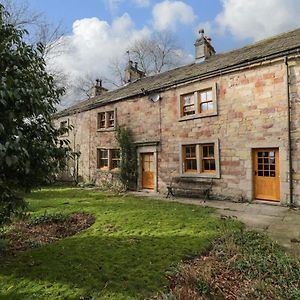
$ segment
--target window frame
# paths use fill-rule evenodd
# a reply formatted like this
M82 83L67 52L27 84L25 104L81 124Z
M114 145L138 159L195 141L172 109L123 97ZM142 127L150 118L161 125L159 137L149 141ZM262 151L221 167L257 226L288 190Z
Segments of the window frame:
M59 126L60 130L61 128L65 128L69 126L70 125L69 123L69 119L70 118L59 121ZM65 132L67 133L61 134L61 137L64 137L69 136L69 131ZM65 124L67 125L64 127L62 127L63 122Z
M109 148L101 147L96 149L96 169L100 171L113 171L113 172L118 171L121 169L119 168L113 168L113 161L117 161L121 162L121 153L119 148ZM101 167L101 159L100 154L102 150L107 151L107 159L106 157L107 162L107 166L105 166ZM118 150L120 154L118 159L112 157L112 152Z
M183 177L192 177L215 178L219 178L221 177L220 170L220 160L219 143L219 139L208 139L210 140L192 141L184 142L180 143L179 156L180 154L180 176ZM214 147L215 170L214 172L204 171L203 170L203 163L202 159L203 155L201 154L202 148L204 145L208 145L213 143ZM185 169L186 168L185 163L185 148L186 146L190 146L195 144L196 148L197 168L197 172L186 172Z
M97 148L97 165L96 163L97 169L102 170L109 170L109 153L108 149L104 148ZM101 151L105 151L107 152L107 156L106 158L101 158ZM107 162L107 166L101 166L101 159L103 160L105 159Z
M116 108L112 109L108 109L100 111L97 112L97 123L96 125L97 131L109 131L114 130L116 129L117 119L117 112ZM100 118L99 118L101 114L105 116L104 117L105 126L100 126ZM113 124L112 127L109 123L111 119L108 117L113 113L114 118L111 120L113 120Z
M199 86L200 87L195 90L185 89L182 91L184 92L179 95L179 121L184 121L192 119L214 116L218 115L217 98L217 83L215 82L216 83L207 84ZM184 107L183 105L184 97L191 94L194 94L194 99L195 113L193 114L188 115L184 115L183 109ZM212 101L206 101L206 103L211 102L213 103L213 109L211 110L201 112L201 93L209 91L210 89L212 93Z

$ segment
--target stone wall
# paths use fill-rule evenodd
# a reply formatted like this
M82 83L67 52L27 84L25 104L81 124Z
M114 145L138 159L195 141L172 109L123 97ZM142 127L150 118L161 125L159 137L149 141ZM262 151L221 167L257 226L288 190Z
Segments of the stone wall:
M145 96L129 100L116 102L88 111L62 118L56 122L69 118L70 122L75 128L69 135L72 144L79 144L81 153L80 164L80 174L86 180L93 178L100 178L103 173L96 169L96 149L100 147L110 148L117 147L114 130L97 131L97 113L102 111L116 109L117 113L117 124L129 127L133 130L136 141L141 143L159 141L157 157L158 173L157 187L159 192L164 192L172 176L180 175L180 144L195 141L219 140L220 156L220 169L221 175L219 179L214 179L214 194L226 197L249 200L253 199L253 185L252 148L279 148L280 164L280 183L281 203L285 204L288 200L288 168L287 95L285 69L285 64L281 61L254 66L225 75L221 74L217 77L208 80L192 82L188 84L173 87L161 93L161 100L155 103L151 101ZM180 120L179 106L179 95L199 90L216 84L217 94L218 114L214 116L184 120ZM300 67L299 62L291 62L291 93L293 101L293 145L295 180L295 197L300 205L300 159L299 117L300 91Z

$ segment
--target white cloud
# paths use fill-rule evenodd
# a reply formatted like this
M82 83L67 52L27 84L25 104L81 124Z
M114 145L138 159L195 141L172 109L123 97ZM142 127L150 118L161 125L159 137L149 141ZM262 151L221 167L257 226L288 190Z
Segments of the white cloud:
M129 15L125 13L124 15L114 20L111 24L97 18L89 18L78 20L73 23L73 30L72 34L63 38L66 46L67 50L51 59L51 64L58 67L64 71L69 77L68 81L74 80L79 77L90 74L96 78L107 77L112 77L110 65L112 60L122 58L131 43L137 39L150 35L150 30L146 27L137 30Z
M299 0L253 0L249 1L241 0L222 0L223 4L223 10L216 18L217 25L222 32L229 31L235 38L240 39L250 38L256 41L263 38L295 28L300 26L300 9Z
M166 0L155 5L152 12L153 18L153 24L155 29L161 31L175 31L178 24L191 24L195 21L196 17L191 6L188 5L181 1L174 1Z

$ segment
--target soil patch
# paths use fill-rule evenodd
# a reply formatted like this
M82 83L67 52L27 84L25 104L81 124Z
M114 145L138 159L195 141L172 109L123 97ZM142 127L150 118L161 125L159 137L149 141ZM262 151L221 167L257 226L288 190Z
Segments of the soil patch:
M14 255L20 251L24 251L28 249L38 247L62 239L66 237L71 236L91 226L95 222L95 218L93 215L85 213L77 213L71 215L68 219L62 222L51 222L43 224L32 224L28 221L20 221L14 224L13 228L6 232L0 235L0 238L3 239L9 240L8 246L4 253L6 255Z
M181 264L174 271L167 273L167 278L169 282L168 294L153 299L197 300L210 299L226 299L230 300L247 299L300 299L300 258L288 255L278 244L265 235L254 231L242 231L227 235L215 241L210 252L204 256L197 257L190 261Z

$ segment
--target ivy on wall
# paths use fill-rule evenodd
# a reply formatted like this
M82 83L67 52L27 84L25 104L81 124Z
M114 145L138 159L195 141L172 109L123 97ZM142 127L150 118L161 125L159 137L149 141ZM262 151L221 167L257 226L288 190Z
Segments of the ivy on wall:
M119 126L116 131L116 138L119 144L120 149L121 153L120 172L120 179L126 188L127 189L136 189L137 181L137 160L136 145L135 147L132 131L128 128Z

